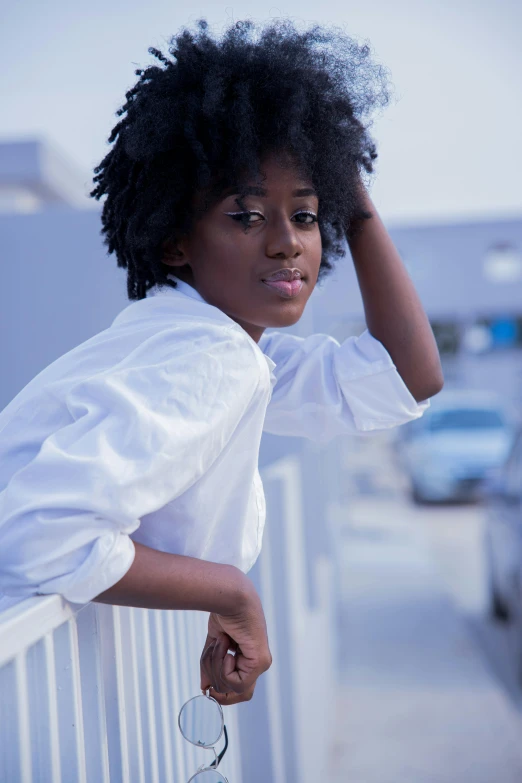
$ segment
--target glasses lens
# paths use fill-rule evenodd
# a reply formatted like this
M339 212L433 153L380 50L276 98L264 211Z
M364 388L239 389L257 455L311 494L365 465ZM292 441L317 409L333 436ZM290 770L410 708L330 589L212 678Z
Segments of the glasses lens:
M189 783L192 783L193 780L196 783L227 783L226 779L218 772L214 770L207 769L199 772L190 779Z
M220 705L215 701L202 695L191 699L182 707L179 717L179 727L184 737L193 744L204 747L212 747L217 743L223 731L223 715ZM207 778L201 778L201 783L206 783ZM219 782L223 778L219 776L214 779ZM213 778L209 777L207 782L211 783ZM211 770L212 774L218 774ZM200 783L200 777L197 782Z

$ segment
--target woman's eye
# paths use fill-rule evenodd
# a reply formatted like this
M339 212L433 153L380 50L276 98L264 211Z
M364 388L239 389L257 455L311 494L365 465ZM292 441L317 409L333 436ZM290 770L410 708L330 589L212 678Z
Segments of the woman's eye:
M299 212L293 217L301 217L310 218L310 220L297 221L299 222L308 225L310 225L316 222L317 222L317 217L314 213L310 212Z
M265 218L260 212L250 211L245 212L224 212L226 214L238 223L242 223L247 228L250 226L256 226L263 222ZM317 215L312 212L298 212L291 218L302 225L310 226L314 223L317 223Z
M258 216L264 219L260 212L252 212L225 213L233 219L238 222L240 222L247 226L254 225L260 221L256 220L252 221L249 219L253 216Z

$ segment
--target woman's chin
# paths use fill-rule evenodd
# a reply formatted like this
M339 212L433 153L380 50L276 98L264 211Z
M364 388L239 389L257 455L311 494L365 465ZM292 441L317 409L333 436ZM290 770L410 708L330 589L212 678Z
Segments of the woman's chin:
M267 324L266 328L278 328L291 326L299 321L304 311L304 307L295 303L294 307L283 308L279 313L273 315L267 320L271 321Z

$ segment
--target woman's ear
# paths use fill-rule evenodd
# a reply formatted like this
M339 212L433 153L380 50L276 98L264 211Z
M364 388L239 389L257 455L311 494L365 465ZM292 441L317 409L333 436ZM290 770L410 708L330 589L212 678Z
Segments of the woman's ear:
M183 249L182 243L174 244L172 240L168 239L162 244L163 254L162 263L171 266L185 266L188 262L187 257Z

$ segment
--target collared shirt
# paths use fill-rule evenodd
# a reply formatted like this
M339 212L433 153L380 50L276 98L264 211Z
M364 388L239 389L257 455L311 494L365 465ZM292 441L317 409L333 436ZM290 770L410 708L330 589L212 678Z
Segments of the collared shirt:
M56 360L36 376L0 414L0 594L18 597L59 592L71 602L85 603L116 583L130 569L135 553L133 541L167 552L230 564L248 572L260 552L265 516L265 500L257 461L262 432L301 436L324 442L339 434L389 428L420 416L430 402L417 403L403 382L385 348L367 332L340 343L325 333L303 338L281 332L265 332L258 343L224 312L206 302L193 287L175 277L178 289L155 286L145 299L130 303L115 319L112 325Z

